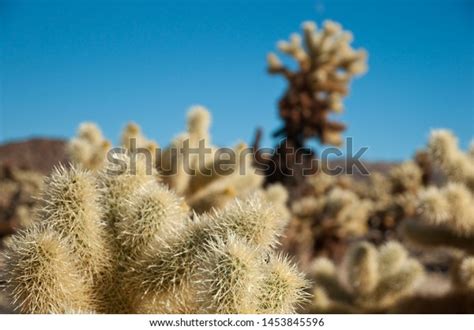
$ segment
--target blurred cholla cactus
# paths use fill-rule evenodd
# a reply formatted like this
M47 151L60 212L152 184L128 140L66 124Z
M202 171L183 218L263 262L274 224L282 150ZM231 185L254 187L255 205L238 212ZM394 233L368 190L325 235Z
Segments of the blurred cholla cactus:
M448 181L464 183L471 191L474 191L474 164L473 149L474 143L471 143L470 151L466 152L459 149L457 137L451 132L447 130L440 129L432 132L428 144L428 152L435 166L439 167Z
M266 193L262 187L264 178L256 170L253 165L253 155L246 143L239 143L233 148L219 148L211 143L209 130L211 123L211 115L203 106L195 106L190 109L187 119L187 131L179 135L163 153L162 161L158 168L163 181L185 198L190 207L196 212L201 213L215 208L220 209L235 198L244 198L256 192L261 193L263 197L269 196L268 201L272 202L281 212L282 216L289 216L286 207L287 196L271 201L270 193ZM191 153L189 149L200 150L200 153Z
M343 109L342 99L348 94L348 85L354 76L365 73L367 69L367 54L365 50L354 50L350 45L353 38L351 32L343 31L341 25L332 21L325 21L322 29L318 30L314 22L303 22L303 38L296 33L291 35L289 42L282 41L277 44L280 51L294 58L298 64L298 68L295 72L287 68L273 52L268 55L268 71L272 74L282 74L288 81L289 87L279 104L280 114L285 123L284 127L276 133L276 136L285 136L297 147L303 146L304 139L314 137L318 139L325 144L340 145L342 141L341 132L346 128L343 124L328 120L331 112L340 113Z
M389 312L401 299L413 294L417 285L424 275L423 266L417 261L409 257L404 247L396 241L390 241L378 249L368 242L357 243L350 248L340 269L335 266L333 262L325 258L317 258L313 263L311 274L315 282L311 312L322 313L364 313Z
M0 184L1 188L0 199L0 247L2 238L13 233L18 228L26 227L31 224L31 216L37 200L33 197L40 193L43 182L43 175L34 171L24 170L8 164L0 163Z
M345 249L348 240L352 237L359 237L365 235L368 229L368 220L372 207L371 201L367 199L361 199L353 191L340 187L335 184L332 188L327 190L324 195L318 197L311 195L294 202L291 207L294 217L288 233L286 242L291 245L297 242L296 246L289 246L290 250L293 249L301 250L297 254L302 258L303 265L309 263L315 255L321 255L337 259L341 257ZM287 242L293 240L293 243Z
M440 187L432 186L420 192L417 197L417 216L407 220L402 227L402 231L411 241L427 246L438 246L453 247L474 254L474 200L472 182L474 170L474 160L468 154L458 150L456 137L451 133L445 130L437 130L432 133L428 145L428 151L434 165L439 167L446 181L444 185Z
M355 187L358 194L363 198L368 198L372 203L373 207L369 216L370 240L378 243L388 239L393 239L397 237L397 228L400 222L409 217L414 215L416 211L416 197L419 191L423 190L422 172L421 168L413 161L407 161L391 168L388 174L384 175L377 173L371 174L369 180L366 184L360 185Z
M325 256L338 260L342 257L350 240L363 238L377 244L397 237L396 229L399 223L407 217L416 214L416 197L418 192L423 189L422 172L419 166L414 161L407 161L391 168L388 174L372 173L367 180L355 180L351 175L344 175L332 176L322 171L314 175L307 177L308 186L307 195L293 202L291 206L293 218L285 243L288 248L302 257L304 265L311 260L313 255Z
M77 136L70 140L67 146L67 152L69 155L72 162L77 165L90 170L96 170L101 169L106 159L106 155L111 146L111 142L104 138L101 131L96 124L87 122L80 125L77 132Z
M462 259L453 267L452 274L452 283L455 288L462 290L466 290L474 293L474 256L469 256Z
M344 236L350 234L361 235L367 231L367 218L370 212L371 204L368 200L361 200L354 192L335 187L325 196L320 198L315 198L312 196L306 197L294 203L292 207L294 213L303 218L318 219L322 228L329 230L333 229L335 234Z
M413 161L407 161L390 170L389 175L389 179L391 183L392 193L397 194L395 193L415 192L415 193L419 190L422 185L422 172L419 166Z
M186 202L195 212L200 213L216 208L221 208L237 197L244 198L257 191L264 196L268 195L262 187L264 177L256 171L253 165L253 156L246 144L238 143L233 149L225 148L219 149L211 143L209 130L211 123L211 116L208 110L201 106L193 106L189 111L187 117L187 130L176 137L167 148L161 149L156 142L145 137L138 125L130 122L123 131L121 142L128 155L134 157L138 155L145 157L148 172L156 169L155 178L161 180L179 195L185 198ZM70 141L69 153L75 164L87 169L98 170L104 170L104 161L110 145L105 148L96 146L106 146L92 141L103 141L102 136L96 125L85 123L79 127L79 136ZM288 211L286 207L286 198L271 201L280 211L283 216L289 217ZM89 158L85 151L95 150L93 160ZM128 182L126 178L120 185L127 189ZM138 175L144 180L150 180L150 176ZM124 154L122 161L129 162L128 156Z
M451 290L443 295L421 295L412 300L407 302L407 306L418 301L422 302L426 299L436 299L441 307L451 300L453 296L469 294L473 295L472 279L474 278L474 271L472 259L474 252L474 202L473 179L474 161L470 155L458 149L456 136L445 130L437 130L432 133L429 140L427 151L432 163L444 179L441 186L430 186L420 191L416 197L417 211L415 215L405 220L402 224L400 231L408 241L422 247L428 248L432 252L434 247L447 249L452 257L450 265L451 275Z
M287 222L276 213L272 204L265 203L258 195L240 201L235 201L222 210L200 216L195 215L191 218L184 200L150 176L146 181L142 172L135 175L126 170L116 174L106 170L92 173L82 169L59 167L47 181L42 199L42 207L37 214L41 221L13 236L4 254L6 291L10 294L14 308L23 313L70 313L74 312L125 313L178 313L182 312L205 313L292 313L306 300L307 282L291 263L272 251Z
M125 128L122 133L121 142L122 146L126 149L131 153L135 153L141 149L148 150L152 160L153 164L156 162L155 156L158 148L158 144L154 141L145 137L139 125L133 122L129 122Z
M452 292L447 294L455 294L460 288L462 292L473 292L472 281L474 277L474 269L472 265L472 256L474 252L474 198L471 192L465 185L458 183L449 183L441 188L429 187L418 196L418 217L405 220L400 229L405 238L417 245L432 250L433 247L448 248L452 255L453 260L450 265L451 271Z

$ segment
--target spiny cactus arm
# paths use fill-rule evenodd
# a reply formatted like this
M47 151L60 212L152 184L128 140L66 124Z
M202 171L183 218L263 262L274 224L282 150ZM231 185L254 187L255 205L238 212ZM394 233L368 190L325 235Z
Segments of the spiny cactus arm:
M289 194L287 190L284 186L279 183L275 183L267 186L266 190L259 190L262 194L262 198L267 202L272 204L280 218L290 220L291 216L290 210L288 209L287 204L289 198Z
M336 267L332 261L324 257L321 257L314 260L311 266L310 273L311 278L315 284L315 288L319 290L323 290L325 296L333 302L336 302L344 304L350 304L353 299L352 295L340 282L338 273Z
M206 252L202 257L203 262L198 271L199 277L197 284L202 286L198 294L200 301L205 310L212 313L227 314L254 313L258 310L258 300L254 298L259 294L259 284L262 280L262 276L261 267L264 255L260 249L251 245L234 235L230 235L224 239L218 238L214 241L209 242L206 248Z
M353 291L357 295L366 295L373 291L379 282L378 263L378 253L375 247L371 244L367 242L360 242L362 243L355 244L349 251L346 258L346 262L348 273L347 275L349 284Z
M264 177L254 172L252 167L248 167L243 175L237 172L224 176L216 176L213 182L206 185L196 192L187 197L187 202L198 213L208 212L213 208L218 209L222 209L230 202L236 198L243 199L256 192L262 185ZM262 199L267 200L264 193Z
M462 290L474 290L474 257L468 255L458 262L452 270L452 281L455 287Z
M102 133L97 125L93 123L82 123L78 129L77 136L70 140L67 145L66 150L73 163L86 169L93 170L98 170L103 166L107 153L111 147L111 143L103 137Z
M430 136L428 144L428 151L435 164L441 167L448 179L454 181L464 183L472 191L474 191L474 159L466 153L459 149L458 140L454 134L447 130L434 130Z
M165 242L156 241L149 246L145 251L142 257L132 261L128 268L124 277L124 286L126 291L137 295L139 299L147 302L151 307L155 306L162 310L163 305L186 306L189 301L181 301L186 295L182 292L188 290L188 286L200 263L205 252L205 248L215 237L208 218L201 219L196 216L193 222L189 222L185 229L177 233ZM158 307L155 302L159 300L162 300Z
M353 305L353 295L343 286L339 280L336 267L332 261L323 257L321 257L314 260L310 270L310 276L315 285L312 292L313 297L309 311L316 313L354 313L356 311Z
M395 305L398 301L411 293L422 277L424 273L422 265L414 259L408 259L406 250L398 243L390 242L378 250L371 244L367 242L359 242L352 246L348 252L342 265L344 267L341 271L346 274L348 289L340 282L334 264L326 259L319 259L315 264L313 272L316 284L313 302L313 309L321 311L332 312L338 311L342 312L371 313L387 311ZM315 277L315 270L318 270Z
M276 204L284 204L288 201L289 195L288 190L280 183L269 184L268 186L265 190L265 194L266 200Z
M394 305L400 298L412 292L415 287L423 277L424 273L422 265L417 261L413 259L409 259L402 265L398 271L391 273L380 279L380 280L377 286L370 295L366 298L369 303L377 302L374 305L379 307L390 306Z
M103 272L110 267L110 251L108 250L105 223L102 219L103 211L99 201L100 197L95 178L91 172L72 167L68 169L62 165L53 170L51 176L45 179L45 184L42 196L42 208L38 211L41 222L53 230L68 243L71 250L79 264L79 268L83 271L87 281L92 282Z
M474 257L467 257L461 262L459 270L462 286L471 290L474 290Z
M278 239L281 235L287 223L287 219L281 219L275 211L271 204L266 203L257 195L252 195L243 200L237 199L231 203L224 209L214 214L216 231L222 233L232 232L251 243L264 248L270 248L278 245Z
M233 200L237 197L238 193L232 183L228 180L218 180L207 186L206 188L202 189L187 199L187 202L192 209L199 214L206 212L212 211L214 209L221 209L225 207L229 202Z
M191 146L198 146L201 140L206 146L210 146L211 142L210 137L209 130L212 120L210 112L203 106L192 106L188 112L187 117L187 128L189 136Z
M11 296L14 307L22 313L59 313L82 312L94 312L95 302L92 297L91 287L82 279L80 271L76 268L74 258L69 252L69 243L59 238L55 232L41 226L34 226L19 232L12 237L4 254L5 264L6 290Z
M333 300L329 297L323 288L319 287L315 287L312 293L312 300L311 304L308 309L308 313L315 314L323 313L330 314L340 314L361 313L361 311L352 305Z
M324 195L329 189L337 185L337 181L335 177L326 173L325 171L321 171L318 173L313 175L308 178L308 182L313 190L316 197Z
M190 160L186 161L185 152L185 145L189 139L187 134L181 134L174 138L169 147L164 150L158 169L163 178L164 182L176 191L179 195L185 195L187 192L191 178L189 174L191 169L190 164Z
M188 189L186 192L188 198L198 199L203 197L196 197L193 195L205 196L207 191L214 191L225 185L229 186L233 186L240 196L247 190L254 189L261 186L263 180L262 176L258 175L253 167L251 154L245 152L248 148L245 143L239 143L231 150L223 148L223 149L216 150L209 148L210 154L203 154L199 156L201 164L196 161L193 166L196 170L196 174L191 176Z
M389 175L389 180L390 178L393 193L413 192L414 193L418 191L422 184L422 172L419 166L413 161L407 161L397 166L390 170Z
M144 136L140 127L138 124L131 122L127 124L122 133L121 142L122 146L128 150L129 152L134 153L138 151L138 148L142 148L147 150L151 155L153 160L155 157L158 146L159 148L158 143Z
M448 222L450 217L450 206L442 190L436 187L431 186L421 191L418 195L417 201L418 207L418 211L417 212L420 218L420 220L427 224L430 224L435 226L444 223Z
M207 109L201 106L192 106L188 112L187 117L187 131L180 134L174 139L169 147L164 152L159 168L163 174L166 182L181 195L189 195L195 192L210 182L215 178L212 163L214 161L215 147L211 145L211 140L209 132L209 127L211 123L211 115ZM194 151L199 150L198 154ZM192 148L194 152L191 152Z
M303 274L298 271L295 265L291 263L284 257L280 254L269 256L269 262L263 266L264 273L264 277L260 286L258 298L259 302L258 313L269 314L269 313L284 314L294 313L309 301L309 295L306 291L309 287L309 283L305 278Z
M474 196L464 184L454 183L449 183L447 186L443 187L442 192L449 206L450 219L440 219L440 224L445 224L455 232L462 236L469 235L474 235Z
M179 197L172 191L163 185L151 181L150 183L141 187L125 201L127 206L115 225L118 234L117 238L121 245L122 253L130 258L141 256L150 244L156 241L163 242L184 228L188 212L188 208L183 199Z
M301 218L306 219L316 217L322 214L324 210L326 204L324 198L316 198L313 196L306 196L296 201L291 205L292 213L296 215Z
M389 241L382 246L379 250L378 259L378 270L381 278L388 276L400 270L400 269L409 256L405 248L399 242L395 241Z
M125 153L117 153L112 156L112 160L105 165L104 169L99 172L98 177L99 187L102 192L100 202L104 209L104 216L111 231L115 235L115 223L125 211L127 207L127 199L136 191L141 187L151 183L155 183L158 179L156 171L146 160L146 158L139 155L128 155Z

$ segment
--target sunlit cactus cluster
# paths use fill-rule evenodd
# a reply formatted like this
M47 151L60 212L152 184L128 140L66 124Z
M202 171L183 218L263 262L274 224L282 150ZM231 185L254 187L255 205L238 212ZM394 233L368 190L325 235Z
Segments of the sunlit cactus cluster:
M111 147L111 142L104 138L101 131L97 125L89 122L85 122L80 125L77 131L77 136L70 140L67 146L67 151L72 161L83 168L91 170L96 170L101 168L105 162L105 158L107 153Z
M342 264L342 271L337 269L333 262L325 258L319 258L314 261L312 272L315 282L312 311L318 313L370 313L390 311L401 299L413 293L415 288L423 278L423 266L413 258L408 257L408 253L403 246L395 241L390 241L378 249L373 245L366 242L357 243L349 249Z
M372 173L364 180L355 180L351 175L342 175L334 176L322 171L307 178L309 189L304 197L294 200L291 204L292 218L285 243L288 248L299 255L301 264L308 265L314 256L324 256L339 260L343 255L351 240L362 238L378 244L398 237L397 229L399 224L405 219L416 214L418 193L423 190L422 169L413 161L407 161L391 168L385 176L379 173Z
M195 212L200 213L216 208L221 208L236 198L244 198L258 192L262 197L271 199L271 191L267 194L263 187L263 176L257 172L253 165L253 155L245 143L239 143L232 148L221 149L211 143L211 137L209 131L211 120L211 116L208 110L201 106L194 106L189 110L187 118L187 129L172 140L168 147L161 148L155 141L146 137L137 123L130 123L124 128L121 138L121 148L135 154L140 154L146 157L147 167L142 170L157 170L162 181L179 195L185 198L186 202ZM96 171L105 167L107 155L111 150L111 143L104 139L100 129L92 123L85 123L79 126L77 137L70 140L67 148L71 159L76 166ZM281 192L279 198L273 201L283 214L287 214L285 192ZM276 183L274 191L281 191L285 188Z
M84 169L60 167L47 179L34 225L22 230L10 239L3 257L5 262L4 278L6 291L10 294L12 305L21 313L293 313L307 298L307 280L287 258L274 252L287 221L276 212L271 203L264 201L257 195L230 203L226 208L199 216L190 212L184 200L155 179L157 177L138 170L133 174L127 170L119 174L110 174L114 164L107 164L99 172L90 172ZM271 296L271 305L267 300Z
M432 131L427 148L428 154L440 177L440 183L431 186L424 190L418 195L417 204L417 215L405 221L401 229L405 237L414 245L432 249L449 249L453 255L450 267L451 277L451 291L442 297L438 297L445 305L449 304L449 300L453 295L474 296L474 289L473 285L474 277L473 259L474 251L474 192L473 181L474 157L472 157L472 148L466 152L459 149L457 139L451 131L443 130ZM471 305L471 313L474 308L471 301L464 304L466 306Z
M345 189L358 197L356 205L362 207L361 201L368 201L370 206L368 212L358 217L356 212L351 212L361 225L366 225L366 233L347 232L347 242L358 239L362 242L351 245L343 257L322 253L315 250L315 254L331 256L333 260L322 257L316 258L307 269L312 275L315 284L312 311L333 313L348 312L414 312L473 311L473 234L474 204L473 193L469 185L469 168L474 163L469 151L465 152L457 147L456 137L448 131L440 130L432 132L426 149L422 150L431 169L428 181L423 179L427 167L417 162L417 158L394 167L385 175L371 174L367 182L354 182L343 177L333 178L321 173L312 179L314 187L311 195L293 204L293 212L300 221L312 223L313 237L327 237L327 231L324 235L314 236L316 232L324 229L325 215L320 213L321 208L334 191ZM396 241L389 241L377 249L370 241L382 244L370 234L378 217L387 221L394 220L395 238L403 242L404 246ZM353 221L338 221L334 215L330 222L340 231L347 231L353 227ZM443 272L427 268L433 263L449 267ZM429 255L444 256L445 261L433 259ZM343 243L340 248L345 251ZM457 302L454 308L453 301Z

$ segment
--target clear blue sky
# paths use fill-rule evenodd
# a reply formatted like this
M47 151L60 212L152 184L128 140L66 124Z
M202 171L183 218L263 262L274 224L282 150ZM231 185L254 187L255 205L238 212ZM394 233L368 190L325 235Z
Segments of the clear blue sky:
M455 130L465 148L474 133L474 1L394 1L334 1L50 1L0 1L1 47L1 79L0 142L34 136L71 137L81 121L96 121L110 139L117 141L121 129L130 119L138 122L149 136L165 146L172 137L183 129L186 109L193 104L202 104L211 109L214 121L212 131L214 141L220 145L231 145L240 139L251 141L256 126L263 126L266 137L264 145L271 146L275 142L268 136L280 125L275 104L286 86L281 78L266 75L266 53L275 49L276 42L299 30L301 21L332 19L338 21L355 34L355 46L369 50L369 74L353 82L351 95L346 100L346 111L340 118L350 126L346 134L353 137L356 146L370 146L366 158L387 160L409 158L416 148L423 145L431 128L444 127Z

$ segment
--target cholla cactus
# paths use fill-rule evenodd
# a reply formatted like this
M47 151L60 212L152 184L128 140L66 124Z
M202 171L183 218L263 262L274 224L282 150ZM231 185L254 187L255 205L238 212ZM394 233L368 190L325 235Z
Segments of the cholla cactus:
M300 289L307 285L302 274L297 271L296 267L288 262L280 253L276 255L270 255L268 263L265 266L263 284L258 295L258 300L259 304L258 311L262 313L279 313L281 314L294 313L299 303L310 296Z
M214 169L207 175L202 173L206 170L200 169L195 176L191 176L187 200L191 207L200 213L210 210L213 207L220 208L236 197L244 197L260 189L263 183L263 177L256 172L252 164L252 159L249 154L243 154L243 150L247 149L247 145L242 143L233 148L233 153L236 159L227 166L224 174L221 168L220 159L216 158L213 163L208 163L209 169Z
M454 249L453 260L451 267L451 274L452 290L444 296L435 296L434 299L447 299L458 292L473 292L472 280L474 276L474 269L472 259L474 252L474 196L464 185L457 183L450 183L444 187L440 188L430 187L421 193L418 200L419 204L418 219L408 219L402 224L401 232L407 239L418 246L430 248L436 247ZM427 299L422 294L418 299Z
M10 251L7 255L5 271L8 275L7 287L11 290L12 303L21 311L31 313L53 313L92 312L94 304L91 288L77 271L74 258L68 248L68 241L59 237L57 232L38 226L34 226L13 236L8 246Z
M321 198L307 197L293 204L293 211L297 214L306 217L319 219L323 227L333 226L339 235L346 235L348 234L361 235L367 231L367 219L371 205L369 201L360 199L354 192L336 187L329 191L327 195Z
M326 190L322 196L311 195L294 202L291 207L294 217L287 239L294 241L298 245L293 248L300 250L298 253L303 264L307 264L316 255L322 255L338 259L344 251L347 239L351 237L359 237L365 235L368 230L369 218L372 208L372 202L367 199L359 198L353 191L336 186L336 179L334 179L334 185ZM287 244L294 244L288 241Z
M0 199L0 248L2 238L11 234L18 228L26 227L31 224L31 216L37 201L34 197L40 192L43 182L43 176L35 171L23 170L11 165L0 163L0 184L1 188Z
M220 238L214 241L210 241L206 252L203 256L204 261L201 269L198 269L199 279L196 280L201 287L199 290L199 295L210 298L204 298L205 310L214 313L232 314L239 313L251 313L257 311L258 305L258 300L248 298L257 296L262 289L258 285L262 282L261 261L258 259L262 256L262 252L255 248L247 245L245 241L239 242L238 238L234 236L230 236L223 240Z
M460 151L457 147L457 138L445 129L432 132L428 145L428 151L435 166L440 168L447 181L444 186L439 187L431 186L419 193L417 199L418 208L416 218L407 220L402 229L405 235L414 242L429 246L442 246L453 247L473 253L474 249L473 241L474 233L474 198L471 183L471 171L474 171L474 162L469 155Z
M38 212L38 219L31 227L13 237L6 255L7 287L14 297L13 301L21 311L35 313L56 313L94 311L97 307L100 297L96 294L105 274L112 267L107 244L107 235L102 217L102 210L99 204L99 196L94 177L89 173L82 170L58 167L46 182L42 200L42 207Z
M472 156L472 150L466 153L460 150L458 146L458 141L455 135L451 132L447 130L436 130L431 133L428 145L428 152L433 161L436 166L440 167L446 177L450 181L464 183L472 191L474 191L474 160Z
M414 259L408 257L407 253L403 246L395 241L390 241L377 250L372 244L365 242L356 243L348 252L340 270L337 269L333 262L325 258L319 258L314 261L312 273L315 282L313 304L310 311L320 313L334 313L347 312L356 313L389 311L403 298L413 293L416 286L424 275L423 266Z
M158 144L154 141L145 137L142 132L140 127L137 123L129 122L122 133L121 142L123 147L131 153L135 153L143 149L149 152L151 160L154 165L156 161L155 157L158 149Z
M391 170L389 174L389 178L391 183L392 193L402 193L407 192L416 193L422 185L422 173L420 168L415 162L411 161L407 161L395 167Z
M105 170L93 173L74 168L59 167L47 181L42 199L43 208L37 213L40 221L13 237L4 255L6 288L15 307L22 313L69 313L73 312L126 313L208 313L261 313L294 312L306 298L307 281L284 257L274 255L272 251L287 221L279 217L272 205L266 203L257 195L241 201L237 200L223 210L191 218L183 199L157 181L154 175L145 176L139 163L135 175L129 170L111 172L110 164L106 164ZM271 297L271 305L265 300Z
M363 50L355 50L349 45L352 41L352 33L342 30L341 25L332 21L325 21L322 29L318 30L314 22L307 22L303 23L304 36L292 34L289 42L282 41L278 43L279 50L295 59L299 66L297 71L292 71L283 65L273 52L268 55L268 71L272 74L282 74L288 81L289 87L279 104L281 117L286 124L278 133L295 142L295 146L299 147L303 145L303 138L315 137L325 144L338 145L342 143L341 132L345 129L344 125L337 122L330 121L328 117L331 112L338 113L343 110L342 98L348 93L348 85L354 76L362 74L367 70L366 59L368 54Z
M303 264L307 264L315 256L326 256L338 260L342 257L350 240L357 239L366 239L373 243L380 244L387 240L397 238L397 225L407 217L416 214L416 197L418 192L423 189L422 172L419 166L413 161L407 161L391 168L388 174L372 173L367 180L354 180L353 176L345 175L331 176L323 171L307 178L307 195L292 203L293 220L284 245L303 258Z
M432 133L428 145L427 152L432 163L443 177L444 181L441 186L430 186L420 191L416 197L417 213L403 222L400 231L410 242L422 247L433 248L447 248L451 257L451 290L443 295L421 295L401 306L402 310L413 302L419 301L423 303L426 299L435 299L441 306L453 296L468 292L473 293L472 280L474 273L472 255L474 251L474 199L472 182L474 167L474 163L470 155L459 150L456 137L447 130L437 130Z
M211 143L211 139L209 131L211 123L211 116L207 109L201 106L194 106L189 110L187 118L187 130L176 137L167 148L160 149L156 142L145 137L137 124L129 123L125 128L122 134L122 146L132 158L139 156L144 159L141 164L147 163L143 171L149 172L157 170L155 177L160 179L179 195L185 198L186 202L195 212L200 213L216 208L220 209L237 197L244 198L257 192L265 196L266 192L262 187L264 177L258 173L253 165L253 156L246 144L242 143L237 144L232 150L228 148L219 149ZM70 141L68 150L71 157L78 166L97 171L104 170L106 154L111 144L105 142L99 129L93 124L85 123L80 126L78 136ZM286 206L286 198L272 201L283 216L290 217ZM116 184L125 189L134 189L134 185L130 186L127 177L122 175ZM127 162L122 153L116 155L121 163ZM115 196L108 196L106 203L114 203ZM150 176L138 175L144 180L150 180ZM115 212L113 207L105 212ZM149 151L144 154L139 148ZM124 205L119 200L117 205ZM94 156L89 155L92 149Z
M187 117L187 130L176 137L168 148L164 150L163 158L160 164L160 170L164 175L165 181L180 194L190 194L196 191L208 182L201 183L202 177L208 179L202 181L209 181L216 178L215 172L208 168L213 159L216 147L211 144L209 130L211 123L211 116L207 109L201 106L195 106L190 108ZM202 153L190 152L190 149L198 150ZM199 167L204 165L207 170ZM206 148L210 153L205 153Z
M253 158L246 144L240 143L231 149L219 149L211 143L209 131L211 120L210 114L204 107L196 106L190 109L188 116L187 131L180 134L164 152L162 161L158 169L162 175L164 181L181 195L185 197L187 202L195 212L201 213L216 208L222 208L236 197L243 198L256 191L260 190L263 182L263 177L257 173L253 165ZM190 148L194 150L200 150L200 153L190 152Z
M423 190L422 172L421 168L413 161L407 161L393 167L386 176L376 173L371 175L368 184L356 187L357 193L363 198L367 198L372 202L373 206L372 211L369 217L369 225L371 229L371 240L378 243L388 239L393 239L398 237L397 228L401 221L415 214L416 210L416 197L419 191Z
M67 146L67 150L70 157L75 164L89 170L96 170L101 168L105 161L107 151L111 148L111 143L103 137L102 133L95 123L87 123L87 122L80 125L76 137L70 140Z

